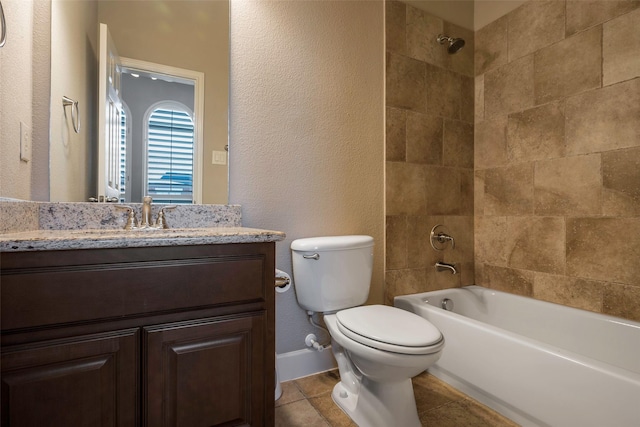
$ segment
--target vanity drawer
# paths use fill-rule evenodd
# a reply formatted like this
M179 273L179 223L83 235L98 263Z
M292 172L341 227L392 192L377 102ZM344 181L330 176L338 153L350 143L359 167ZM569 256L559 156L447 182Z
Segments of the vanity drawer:
M266 282L273 274L268 267L267 254L259 249L261 245L247 244L226 252L221 252L216 248L139 248L123 250L120 254L103 251L69 251L60 255L55 266L55 257L45 261L31 260L27 264L11 259L8 266L3 255L1 313L3 331L57 324L70 324L89 321L164 313L254 302L264 302L267 297ZM99 264L96 257L103 259Z

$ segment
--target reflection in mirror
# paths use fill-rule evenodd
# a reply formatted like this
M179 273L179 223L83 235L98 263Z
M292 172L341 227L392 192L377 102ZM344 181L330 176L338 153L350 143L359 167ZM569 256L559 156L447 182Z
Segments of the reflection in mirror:
M201 196L199 159L202 151L202 106L204 77L202 73L133 60L121 57L122 69L122 95L123 105L121 143L121 174L120 178L121 200L125 202L137 201L150 194L157 203L197 203Z
M228 131L229 5L227 1L171 0L165 1L113 0L51 0L51 52L50 189L50 200L55 201L85 201L96 194L98 123L97 81L98 21L107 24L121 56L138 60L202 73L204 77L203 112L200 116L202 123L200 158L194 161L194 180L192 184L195 201L203 203L227 203L228 178L227 163ZM61 102L62 95L78 100L84 126L80 134L73 133L69 116L65 117ZM133 202L139 201L132 191L140 185L131 182L131 194L127 196ZM130 169L144 171L144 164L135 164ZM184 180L178 180L173 184L182 184ZM198 186L202 197L198 196Z

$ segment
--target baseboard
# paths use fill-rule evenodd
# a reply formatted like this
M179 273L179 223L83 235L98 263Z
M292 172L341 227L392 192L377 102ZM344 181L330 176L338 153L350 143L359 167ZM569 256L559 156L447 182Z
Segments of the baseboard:
M284 382L330 370L337 367L330 345L321 352L308 349L303 349L281 354L276 354L276 362L278 378L280 382Z

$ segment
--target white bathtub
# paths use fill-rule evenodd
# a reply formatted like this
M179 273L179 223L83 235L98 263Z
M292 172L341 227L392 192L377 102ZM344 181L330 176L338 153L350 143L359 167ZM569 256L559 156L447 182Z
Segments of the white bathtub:
M610 316L598 314L475 286L396 297L394 305L422 316L437 326L446 338L442 356L429 372L523 426L640 427L640 323ZM453 302L453 311L443 310L440 305L446 297Z

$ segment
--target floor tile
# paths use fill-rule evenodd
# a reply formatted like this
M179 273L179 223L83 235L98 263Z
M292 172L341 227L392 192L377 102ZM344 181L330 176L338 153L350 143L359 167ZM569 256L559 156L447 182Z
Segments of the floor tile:
M295 426L306 427L332 427L314 408L307 400L301 400L280 406L275 409L275 427L291 427Z

